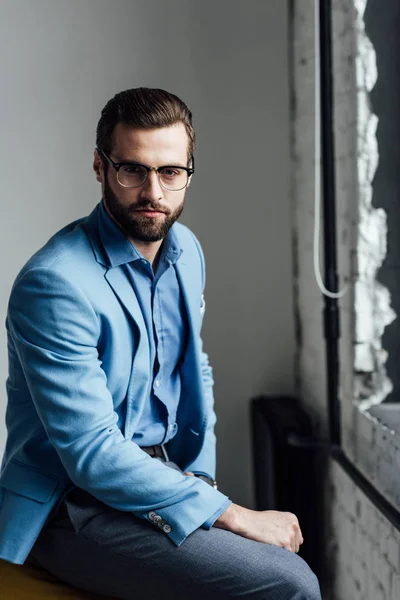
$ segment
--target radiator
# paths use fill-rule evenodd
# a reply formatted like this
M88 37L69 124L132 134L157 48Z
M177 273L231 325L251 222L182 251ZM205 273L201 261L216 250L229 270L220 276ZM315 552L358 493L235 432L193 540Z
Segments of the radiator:
M284 396L261 396L252 399L250 405L256 506L256 510L275 510L292 512L298 517L305 542L300 549L299 554L309 565L316 574L320 577L323 534L323 486L316 475L321 471L318 465L318 444L314 441L311 421L296 398Z

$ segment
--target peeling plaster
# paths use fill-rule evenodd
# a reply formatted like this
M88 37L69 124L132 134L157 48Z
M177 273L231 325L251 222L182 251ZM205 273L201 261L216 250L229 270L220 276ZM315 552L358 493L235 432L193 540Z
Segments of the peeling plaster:
M367 0L353 0L356 11L356 29L357 39L356 70L358 121L357 133L358 137L357 163L359 187L359 215L357 253L357 269L355 285L355 313L356 317L355 336L355 391L355 401L359 409L364 411L381 402L389 395L393 388L385 368L387 353L382 347L383 330L397 317L390 305L390 294L387 288L377 281L377 273L383 262L387 252L387 231L386 214L383 209L373 209L372 204L372 183L378 165L379 157L376 135L378 119L371 109L369 95L377 80L376 55L372 44L365 32L364 16Z
M385 403L373 407L370 398L383 400L389 392L389 382L384 367L386 356L381 344L382 333L392 317L389 294L377 281L377 273L386 255L386 212L372 208L372 182L378 161L376 134L377 118L370 109L369 94L376 81L375 53L365 34L363 18L366 3L355 0L332 0L335 146L337 205L338 259L339 273L344 282L351 281L349 293L340 300L341 322L340 353L340 399L344 452L381 494L394 506L400 507L400 436L394 432L400 417L400 402L396 407L396 414L392 415L393 406ZM292 182L295 265L295 292L299 331L297 392L307 412L313 417L317 434L323 438L327 431L325 344L322 323L323 304L313 271L314 130L315 122L314 88L315 78L314 46L315 42L315 0L294 0L293 5L293 95ZM324 554L324 580L322 584L324 600L400 600L400 534L368 499L337 463L329 459L327 467L318 473L319 481L325 481L326 495L324 507L327 542ZM370 413L359 409L364 400L372 405ZM356 377L358 388L357 402L354 394ZM358 54L358 72L356 80L355 61ZM354 303L356 284L358 307Z

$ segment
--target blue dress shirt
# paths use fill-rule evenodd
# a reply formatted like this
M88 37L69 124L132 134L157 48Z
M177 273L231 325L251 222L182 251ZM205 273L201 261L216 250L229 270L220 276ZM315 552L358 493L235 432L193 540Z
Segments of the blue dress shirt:
M167 443L177 434L176 416L181 391L180 364L186 347L188 327L186 321L186 310L174 266L182 253L172 228L168 233L163 242L157 270L153 272L152 266L126 237L111 219L101 202L99 217L99 231L102 242L112 264L125 264L144 317L149 341L151 363L153 371L152 386L149 398L132 439L140 446L147 446ZM202 525L207 529L211 528L217 518L224 512L231 502L229 499L214 515Z
M121 232L101 204L99 225L101 239L109 255L120 264L125 263L145 321L150 347L150 358L153 369L153 381L150 396L132 440L140 446L147 446L166 443L177 434L176 416L181 390L181 384L179 366L184 351L187 337L186 312L176 272L173 266L181 255L182 250L178 245L173 230L169 231L163 243L157 271L153 272L151 263L146 259L125 236L121 245Z

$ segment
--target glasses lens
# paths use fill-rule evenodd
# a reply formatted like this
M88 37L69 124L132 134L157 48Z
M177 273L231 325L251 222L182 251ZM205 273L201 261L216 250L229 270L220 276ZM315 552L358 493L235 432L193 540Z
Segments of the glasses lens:
M127 165L120 168L117 174L119 183L123 186L128 187L136 187L142 185L145 180L147 176L147 170L143 167L139 165Z
M165 167L159 170L159 177L162 185L165 189L170 190L177 191L182 189L187 186L188 180L188 174L186 170L176 167Z

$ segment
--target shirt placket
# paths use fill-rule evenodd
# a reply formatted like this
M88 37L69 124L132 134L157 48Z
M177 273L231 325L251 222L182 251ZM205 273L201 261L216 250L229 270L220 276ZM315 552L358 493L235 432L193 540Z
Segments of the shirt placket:
M157 369L155 371L153 390L156 396L161 400L159 393L163 383L162 379L163 357L162 332L161 307L159 294L156 281L153 284L152 313L155 348L155 356Z
M161 278L159 278L154 287L153 304L153 319L156 348L156 354L158 366L158 370L155 376L154 386L153 390L158 399L163 403L166 408L168 416L165 440L169 439L174 430L175 425L171 418L171 414L168 406L164 403L163 396L163 385L165 385L165 381L163 379L164 355L163 317L162 294L160 293L157 285Z

